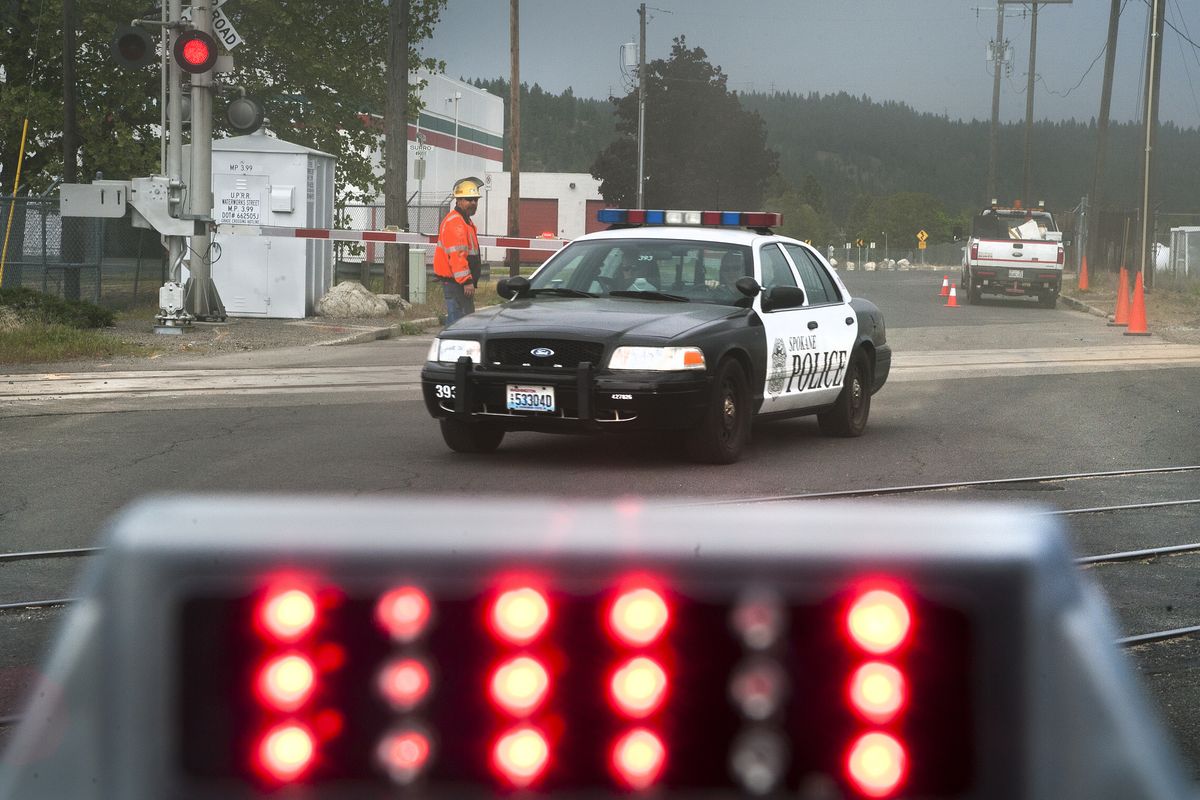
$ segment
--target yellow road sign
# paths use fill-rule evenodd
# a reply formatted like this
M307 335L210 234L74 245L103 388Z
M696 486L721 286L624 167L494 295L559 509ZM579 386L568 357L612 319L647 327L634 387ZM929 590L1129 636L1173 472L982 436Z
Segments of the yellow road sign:
M927 232L923 229L918 232L917 237L919 242L923 243L927 240L928 236Z
M927 248L927 245L925 241L919 241L918 246L918 248L923 250Z

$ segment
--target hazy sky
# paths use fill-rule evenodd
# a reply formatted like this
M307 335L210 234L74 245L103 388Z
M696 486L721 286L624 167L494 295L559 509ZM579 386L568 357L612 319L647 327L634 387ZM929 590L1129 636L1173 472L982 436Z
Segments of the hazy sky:
M727 73L730 89L741 91L847 92L881 101L901 101L920 111L967 119L990 119L993 81L985 53L997 23L995 0L650 0L648 5L647 59L667 57L674 36L685 34L690 47L700 46ZM620 66L620 44L638 39L638 3L631 0L521 0L521 81L558 93L571 86L577 96L602 98L627 91ZM1098 115L1110 3L1105 0L1077 0L1072 4L1039 5L1034 118L1086 120ZM424 53L445 60L447 76L469 78L509 77L509 3L504 0L450 0L431 40L423 44ZM1143 118L1141 100L1150 0L1123 0L1111 118L1123 121ZM1200 50L1168 27L1165 37L1159 117L1187 127L1200 127ZM1024 120L1031 24L1026 5L1006 5L1004 34L1013 49L1011 72L1001 83L1001 117L1007 121ZM1193 42L1200 43L1200 1L1167 0L1167 19Z

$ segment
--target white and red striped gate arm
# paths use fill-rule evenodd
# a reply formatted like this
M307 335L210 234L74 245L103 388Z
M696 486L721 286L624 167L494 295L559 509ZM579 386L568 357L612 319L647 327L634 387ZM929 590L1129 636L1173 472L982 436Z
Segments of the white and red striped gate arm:
M436 245L438 237L418 233L382 230L376 231L301 228L249 225L221 224L215 227L218 234L240 236L256 236L390 244L405 244ZM484 247L493 247L509 249L557 251L569 243L568 239L478 236L479 246Z

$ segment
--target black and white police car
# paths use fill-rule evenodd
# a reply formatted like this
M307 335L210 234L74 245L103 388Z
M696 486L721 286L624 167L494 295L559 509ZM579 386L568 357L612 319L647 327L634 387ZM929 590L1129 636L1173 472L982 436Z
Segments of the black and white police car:
M678 430L690 457L708 463L736 462L750 438L752 421L816 414L823 434L861 436L867 424L872 395L884 385L892 362L882 314L872 302L852 296L822 256L805 243L770 232L782 216L771 212L699 212L604 209L599 216L611 229L578 237L546 261L532 276L502 279L496 289L508 302L483 309L449 326L434 340L421 375L424 400L452 451L478 453L495 451L507 431L578 432Z

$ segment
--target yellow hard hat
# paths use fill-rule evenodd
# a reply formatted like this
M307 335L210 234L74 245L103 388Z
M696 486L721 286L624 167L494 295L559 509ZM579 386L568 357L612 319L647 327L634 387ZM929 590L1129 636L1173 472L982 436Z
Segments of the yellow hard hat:
M480 187L481 183L477 178L469 177L461 179L454 184L452 194L454 198L481 198Z

